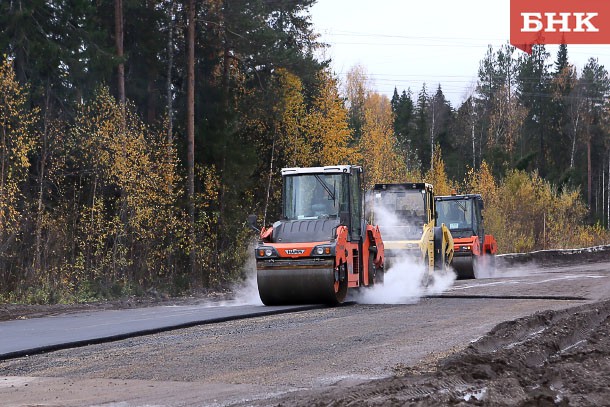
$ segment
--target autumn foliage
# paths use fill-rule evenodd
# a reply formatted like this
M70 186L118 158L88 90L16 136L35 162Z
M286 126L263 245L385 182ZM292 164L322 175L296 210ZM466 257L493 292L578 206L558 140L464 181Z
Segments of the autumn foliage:
M141 122L130 107L123 109L103 87L93 100L82 108L70 127L57 122L48 123L45 133L33 131L32 124L42 119L37 110L26 111L25 96L16 82L9 63L5 61L0 70L0 115L2 174L0 185L0 208L2 251L2 292L7 300L23 299L33 302L42 302L94 298L129 293L133 288L156 284L170 283L176 272L172 257L193 243L185 239L183 215L175 208L182 191L175 148L168 144L163 130L150 128ZM36 154L44 158L44 163L33 169L29 157ZM36 189L28 188L27 180L32 174L36 175Z
M492 175L488 165L484 162L479 171L470 170L464 182L463 193L480 193L485 201L484 220L486 232L495 235L501 253L526 252L535 250L586 247L608 243L610 235L598 225L586 225L587 210L578 191L566 187L561 191L540 177L536 172L530 173L514 170L508 172L504 178L497 182Z
M238 86L241 101L234 106L240 117L221 117L222 126L208 126L197 141L210 148L205 159L199 156L195 167L194 226L189 221L182 145L174 137L170 117L146 124L134 103L120 104L107 87L100 87L88 98L80 100L70 117L48 108L33 107L31 89L18 83L11 62L5 58L0 70L0 301L33 302L85 301L159 290L174 293L227 285L243 277L253 235L244 222L248 213L256 213L261 223L269 224L281 215L281 167L345 164L363 165L366 189L377 183L430 182L439 196L457 192L483 194L486 231L495 235L502 253L603 244L610 240L602 226L587 224L588 212L580 190L565 184L559 189L534 171L510 169L500 173L483 160L476 170L470 168L465 175L448 172L441 147L449 120L440 114L433 117L433 126L425 131L440 142L432 145L425 139L417 140L409 126L397 130L395 105L385 96L369 89L362 69L348 76L347 99L341 96L339 81L326 68L307 78L286 67L276 67L266 87ZM521 118L523 113L508 99L490 124L489 143L513 147L512 136L518 129L502 119L506 113ZM443 104L442 94L437 93L431 102ZM420 111L420 125L425 127L426 116ZM193 254L195 268L188 267ZM233 103L227 95L226 105Z

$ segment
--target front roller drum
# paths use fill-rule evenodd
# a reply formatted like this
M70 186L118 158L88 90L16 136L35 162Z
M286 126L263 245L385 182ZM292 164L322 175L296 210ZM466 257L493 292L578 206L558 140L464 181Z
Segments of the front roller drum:
M457 274L458 279L472 279L476 278L475 272L476 262L476 258L472 255L467 256L454 256L452 261L452 265Z
M272 266L257 267L257 281L260 298L265 305L323 304L335 305L344 302L347 292L347 278L342 281L337 281L338 274L334 269L334 262L316 262L301 266L293 263L283 266L276 263Z

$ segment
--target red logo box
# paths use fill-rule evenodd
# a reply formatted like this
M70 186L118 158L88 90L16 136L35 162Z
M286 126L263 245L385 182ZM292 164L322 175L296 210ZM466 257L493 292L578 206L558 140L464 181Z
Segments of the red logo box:
M610 0L510 0L510 44L531 54L532 44L610 44Z

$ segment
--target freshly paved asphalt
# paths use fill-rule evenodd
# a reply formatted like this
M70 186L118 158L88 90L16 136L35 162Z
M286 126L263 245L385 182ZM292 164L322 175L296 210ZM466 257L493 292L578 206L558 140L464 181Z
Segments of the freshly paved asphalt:
M239 319L319 308L321 306L293 306L231 305L226 303L221 305L160 306L122 310L97 311L29 319L0 322L0 360L73 347L105 342L192 326Z

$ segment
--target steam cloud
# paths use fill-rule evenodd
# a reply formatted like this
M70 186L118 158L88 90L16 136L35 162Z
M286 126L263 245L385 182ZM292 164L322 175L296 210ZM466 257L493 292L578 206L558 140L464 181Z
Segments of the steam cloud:
M420 298L429 295L438 295L451 287L456 277L452 269L444 272L436 271L426 287L423 283L427 265L422 264L422 259L405 255L398 258L393 258L389 269L385 271L384 283L368 288L363 289L347 299L363 304L410 304L418 302ZM257 242L253 241L248 250L249 255L245 267L245 280L233 287L234 300L225 302L221 305L228 306L253 305L262 305L258 290L256 275L256 262L253 250ZM399 224L398 219L394 212L378 206L375 210L375 218L379 224L389 226Z
M234 286L232 291L235 293L234 300L223 305L241 306L239 305L263 305L259 295L257 282L256 261L254 253L256 245L256 240L253 241L248 248L248 258L244 267L246 277L244 281Z
M393 259L389 269L387 269L384 279L384 284L361 290L353 299L359 303L366 304L409 304L416 303L422 297L428 295L437 295L450 288L455 280L456 276L452 269L444 272L436 271L426 287L424 283L427 265L422 265L422 259L405 255ZM374 210L376 223L389 227L401 224L394 212L381 206L375 206ZM411 225L408 227L419 228L421 226ZM384 240L384 232L382 227L381 233Z

